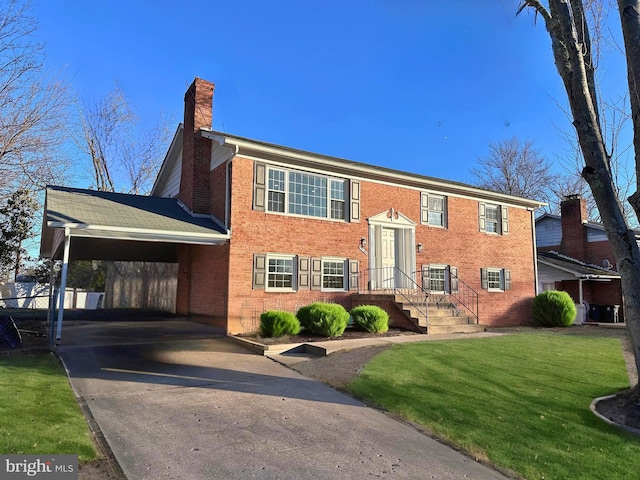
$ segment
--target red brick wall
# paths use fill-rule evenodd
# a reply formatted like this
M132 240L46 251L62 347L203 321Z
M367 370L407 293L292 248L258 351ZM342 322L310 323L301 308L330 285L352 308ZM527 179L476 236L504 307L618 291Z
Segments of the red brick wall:
M601 266L604 259L607 259L612 265L616 263L610 243L607 241L600 241L598 242L589 242L587 245L587 251L586 262L596 265ZM616 267L613 267L614 272Z
M224 224L226 212L225 213L226 205L226 176L227 164L223 163L210 172L209 182L210 190L210 194L211 214Z
M380 307L388 313L389 317L389 326L392 327L421 333L419 328L410 320L407 317L391 300L364 299L358 302L355 298L352 302L352 308L361 305L374 305Z
M583 281L583 299L591 305L622 305L621 285L619 280L617 279L610 282L588 281ZM577 303L579 299L579 285L577 280L557 282L556 288L560 290L565 291L571 296L573 300ZM621 307L619 310L619 321L623 322L623 312Z
M571 196L562 201L561 206L561 221L562 231L561 250L564 254L577 259L582 259L586 258L587 244L587 235L584 223L587 219L586 208L586 201L579 196Z
M227 308L228 298L229 245L214 246L193 245L183 247L188 250L189 264L180 264L179 280L181 275L187 278L190 288L188 298L188 315L201 316L200 320L222 327L226 327ZM179 292L184 293L180 288L180 280L179 283Z
M358 249L361 237L368 238L368 225L366 218L393 208L416 222L420 221L420 191L363 181L361 185L361 223L349 223L266 213L252 210L253 180L253 164L251 160L235 157L233 164L233 196L231 220L233 226L229 264L229 309L228 328L231 333L245 330L256 316L250 312L265 308L269 305L289 306L291 310L320 298L348 303L348 293L334 293L310 291L299 291L295 293L274 293L252 289L253 253L280 253L319 257L334 256L359 260L360 270L368 269L368 257ZM440 263L458 266L459 277L480 293L480 323L488 325L510 325L530 322L530 302L535 292L534 279L531 213L523 209L509 208L510 234L500 236L481 233L478 227L478 202L470 199L448 197L448 228L444 229L417 225L415 242L424 244L424 251L417 256L416 270L424 263ZM512 289L505 292L488 292L480 289L480 269L486 267L505 268L511 271Z
M209 171L211 151L211 141L201 136L199 132L200 128L211 128L212 122L212 103L214 88L214 84L204 80L196 78L185 94L184 124L183 139L182 168L179 197L189 209L196 213L208 214L210 205L209 190Z

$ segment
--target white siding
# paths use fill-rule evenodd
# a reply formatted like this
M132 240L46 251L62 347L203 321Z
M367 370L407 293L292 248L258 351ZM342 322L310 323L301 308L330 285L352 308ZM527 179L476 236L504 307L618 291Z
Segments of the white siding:
M560 245L562 237L561 219L547 217L536 222L536 241L537 247L546 247Z
M594 228L591 228L587 227L587 240L588 242L592 242L607 241L606 233L602 230Z
M555 283L556 281L567 280L576 280L575 275L549 266L538 262L538 284L539 292L543 292L543 284L550 283Z
M158 186L157 192L155 194L156 196L172 198L177 197L180 189L180 185L182 158L182 150L179 156L171 167L170 171L165 176L164 183Z

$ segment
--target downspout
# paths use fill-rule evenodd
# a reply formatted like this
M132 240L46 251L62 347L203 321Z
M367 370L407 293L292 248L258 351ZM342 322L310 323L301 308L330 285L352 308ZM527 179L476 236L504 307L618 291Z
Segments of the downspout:
M531 213L532 240L533 248L533 256L534 278L534 290L536 297L540 293L539 290L537 258L537 243L536 239L535 216L535 209L529 209Z

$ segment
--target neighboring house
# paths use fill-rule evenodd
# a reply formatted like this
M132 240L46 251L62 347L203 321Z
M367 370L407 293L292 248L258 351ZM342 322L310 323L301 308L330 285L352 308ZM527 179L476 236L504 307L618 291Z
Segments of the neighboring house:
M349 309L354 305L374 303L385 307L395 324L423 332L464 331L491 326L527 324L531 317L530 306L536 291L536 253L534 243L534 214L541 202L492 192L463 184L351 161L263 142L211 130L214 84L197 78L185 94L184 124L178 128L154 186L149 202L172 200L195 220L211 222L211 234L188 235L180 242L178 223L160 233L152 231L158 220L133 209L133 202L118 196L122 221L134 216L149 227L133 235L140 241L152 236L156 242L172 242L176 250L163 258L178 263L176 311L225 328L229 334L256 331L261 313L272 308L291 311L315 301L337 302ZM70 236L81 235L73 227L80 222L72 210L54 218L48 214L43 238L55 238L47 229L66 228ZM55 248L43 240L43 252L57 252ZM48 189L54 197L70 192ZM425 149L424 162L434 161ZM75 198L64 205L86 201ZM103 193L100 202L111 201ZM148 248L139 253L150 257ZM429 294L429 309L423 301ZM103 217L95 222L112 221Z
M565 198L561 204L561 215L545 214L536 219L536 241L538 252L538 291L561 290L569 293L579 308L576 319L578 323L585 319L596 321L614 321L617 313L619 322L623 320L621 306L622 300L620 276L617 272L614 256L602 225L587 220L586 201L577 194Z

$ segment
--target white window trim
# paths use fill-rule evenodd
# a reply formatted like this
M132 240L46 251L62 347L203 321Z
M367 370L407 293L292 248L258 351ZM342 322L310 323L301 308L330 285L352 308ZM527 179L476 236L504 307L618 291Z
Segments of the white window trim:
M449 265L441 264L429 264L429 272L433 269L444 270L444 290L440 291L430 290L433 294L443 294L450 293L450 288L449 284L448 275L447 276ZM429 281L430 281L431 273L429 273ZM431 286L429 283L429 289Z
M502 235L501 228L501 209L500 205L494 204L485 204L485 233L491 235ZM496 225L496 231L494 232L488 230L487 225L489 222L488 218L487 213L488 208L495 209L496 213L496 217L495 221Z
M297 292L297 268L296 255L282 254L266 254L265 263L266 270L265 273L265 292ZM269 271L269 259L280 259L291 260L292 264L292 287L269 287L269 277L272 272Z
M430 192L427 191L422 193L427 196L427 204L426 208L427 214L427 221L422 223L433 228L447 229L448 219L448 196L440 193ZM437 197L443 199L443 210L441 211L431 210L429 207L429 197ZM442 225L434 224L429 221L429 214L429 213L433 212L442 213Z
M504 269L498 268L489 267L487 270L487 286L488 286L487 290L490 292L505 292L505 278ZM500 288L493 288L489 286L491 282L489 280L489 274L492 273L496 273L496 271L499 275L499 280Z
M309 171L293 169L282 167L268 165L266 174L267 182L265 193L265 212L271 214L282 215L294 217L304 218L325 220L337 222L346 223L349 217L347 197L349 191L348 188L347 179ZM298 172L319 177L323 177L327 180L326 193L326 203L325 207L327 216L318 216L289 213L289 201L290 197L289 186L289 176L290 172ZM285 198L284 199L284 212L272 211L268 209L268 196L270 191L268 183L269 171L276 170L285 172L284 187ZM343 182L345 198L343 201L344 206L344 218L331 218L331 181Z
M321 270L322 268L321 280L322 284L321 291L328 292L341 292L348 291L349 287L348 282L349 273L348 268L348 259L339 257L321 257ZM343 288L325 288L324 285L324 266L325 262L343 263Z

